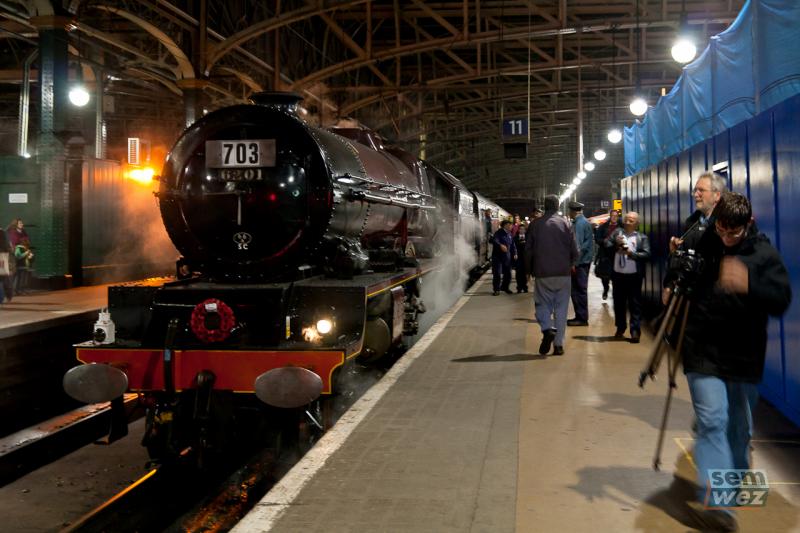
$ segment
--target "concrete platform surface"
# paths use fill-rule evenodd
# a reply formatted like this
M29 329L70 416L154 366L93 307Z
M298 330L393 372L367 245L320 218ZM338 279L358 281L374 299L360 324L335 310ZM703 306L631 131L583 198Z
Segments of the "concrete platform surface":
M40 292L22 296L15 296L12 301L0 305L0 339L9 338L25 333L29 333L46 329L63 324L79 316L84 319L87 314L96 314L99 310L107 305L107 292L108 284L57 291Z
M657 382L638 388L637 378L648 357L653 340L645 334L640 345L614 339L612 298L602 302L600 281L592 275L590 286L590 326L568 328L564 356L539 356L540 329L533 318L532 294L492 295L488 276L474 286L376 386L372 388L234 530L238 533L256 531L313 531L492 532L515 531L693 531L685 503L693 498L692 411L684 376L680 374L664 444L662 472L651 468L667 388L665 365ZM800 531L800 431L764 404L756 411L755 467L767 469L771 485L767 506L739 511L741 531Z

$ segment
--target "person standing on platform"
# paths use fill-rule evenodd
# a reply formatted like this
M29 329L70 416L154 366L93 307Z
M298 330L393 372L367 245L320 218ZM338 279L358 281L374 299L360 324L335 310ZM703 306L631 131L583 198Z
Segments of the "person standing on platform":
M518 257L511 231L512 222L508 220L502 220L501 226L493 236L492 265L493 281L493 295L497 296L502 289L505 293L511 294L510 286L512 261L516 261Z
M486 260L491 259L492 245L493 236L492 225L492 210L488 208L484 210L483 217L484 233L486 240L487 244L486 253L487 255Z
M555 195L547 195L544 201L545 214L530 224L526 237L526 255L529 267L528 271L534 278L534 293L535 315L542 332L542 340L538 352L543 355L547 354L553 345L553 355L563 355L571 284L571 271L578 258L578 250L570 222L566 217L558 214L559 198Z
M624 216L622 227L617 229L604 240L604 248L613 251L613 271L612 275L614 307L616 329L615 338L622 339L628 324L628 311L630 314L631 343L639 343L641 334L641 310L642 284L644 276L644 266L651 256L651 251L648 236L638 232L639 218L638 213L631 211Z
M617 229L619 220L619 212L615 209L609 212L609 217L607 221L599 225L595 231L595 241L598 246L597 252L595 258L595 275L602 280L603 290L602 299L607 300L613 269L613 264L614 252L613 248L604 246L606 239Z
M12 283L12 266L14 261L12 249L10 243L7 238L4 230L0 227L0 305L6 300L11 301L13 296Z
M13 220L7 229L6 234L16 261L16 272L14 278L13 286L15 294L24 294L28 284L34 256L29 237L24 228L23 220L18 218Z
M513 220L511 229L511 233L512 237L516 238L517 235L520 230L521 220L520 215L516 214L513 216Z
M515 247L517 252L518 258L515 263L515 276L517 293L528 292L528 276L526 259L525 254L525 249L527 226L525 222L522 222L516 235L514 238Z
M584 205L579 202L573 201L569 203L570 217L573 221L575 237L579 250L578 260L572 275L571 294L575 317L567 321L569 326L588 326L588 278L594 250L594 235L591 225L582 212Z
M692 295L681 355L697 423L694 456L698 478L698 501L688 502L689 509L698 524L705 529L736 531L736 516L728 504L723 510L709 496L709 470L750 469L750 439L753 431L752 410L758 398L758 384L762 379L766 352L768 316L781 316L790 305L792 296L788 272L779 253L755 226L749 201L739 193L725 192L715 210L715 232L723 245L716 284L698 286Z
M685 220L682 237L672 236L669 243L670 254L680 250L686 252L693 249L696 256L704 258L705 267L701 276L703 285L714 285L718 271L718 262L722 252L722 244L715 232L715 217L714 210L722 195L726 190L726 180L720 175L707 170L698 177L693 192L696 207L696 211ZM664 280L664 289L662 295L662 300L665 306L673 287L677 273L668 271Z

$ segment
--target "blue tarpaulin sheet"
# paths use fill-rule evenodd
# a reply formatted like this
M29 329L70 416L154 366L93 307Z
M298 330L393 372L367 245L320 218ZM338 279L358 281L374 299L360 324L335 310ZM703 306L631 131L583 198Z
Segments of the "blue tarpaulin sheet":
M711 38L709 45L693 62L685 66L682 74L668 94L660 98L644 117L624 129L625 175L632 175L750 118L800 92L800 0L748 0L731 26L723 32Z

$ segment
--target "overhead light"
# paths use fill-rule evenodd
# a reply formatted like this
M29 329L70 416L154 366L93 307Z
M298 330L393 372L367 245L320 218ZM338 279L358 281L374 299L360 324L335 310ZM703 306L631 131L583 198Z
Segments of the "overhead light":
M617 128L612 128L607 135L608 140L613 144L619 143L622 139L622 132Z
M695 58L697 51L688 22L688 15L685 10L685 0L683 1L681 10L680 21L677 36L674 44L671 49L671 55L676 62L683 64L690 62Z
M595 168L595 164L591 161L589 161L584 164L585 171L593 171Z
M89 93L81 83L72 87L68 94L69 99L72 104L77 107L83 107L89 103L90 97Z
M683 64L688 63L695 58L697 51L696 45L687 37L679 37L671 49L671 55L676 62Z
M647 112L648 106L647 102L642 97L638 96L630 103L629 108L632 114L638 117L643 115Z
M634 92L634 98L629 107L632 114L638 117L644 115L647 110L647 102L641 96L641 72L640 68L641 52L641 30L639 22L639 17L640 13L639 6L639 0L635 0L636 32L636 88Z
M573 185L575 185L576 186L580 184L582 180L580 178L576 177L573 181Z
M599 149L594 152L594 158L599 161L603 161L606 157L606 153L603 149Z
M583 179L587 176L587 173L584 171L582 170L577 173L577 177Z

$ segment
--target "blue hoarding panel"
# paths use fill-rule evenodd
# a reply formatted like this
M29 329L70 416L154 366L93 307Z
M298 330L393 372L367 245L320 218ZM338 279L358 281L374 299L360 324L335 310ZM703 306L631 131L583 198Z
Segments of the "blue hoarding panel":
M748 147L747 136L748 121L733 127L730 131L730 149L729 176L732 190L742 193L749 197Z
M796 96L773 109L777 182L777 207L779 235L779 247L791 278L793 293L793 302L783 318L783 342L785 398L789 408L794 412L794 419L800 424L800 252L800 211L797 207L800 200L800 133L800 100Z
M774 173L772 158L773 153L772 132L772 114L768 112L759 115L751 120L749 129L750 179L750 198L755 219L759 229L767 235L774 244L776 241L776 226L774 198L775 194L773 183ZM768 343L764 377L762 386L768 387L776 397L783 398L783 365L778 334L777 341L777 347L774 334L779 333L778 324L770 321L770 339Z

